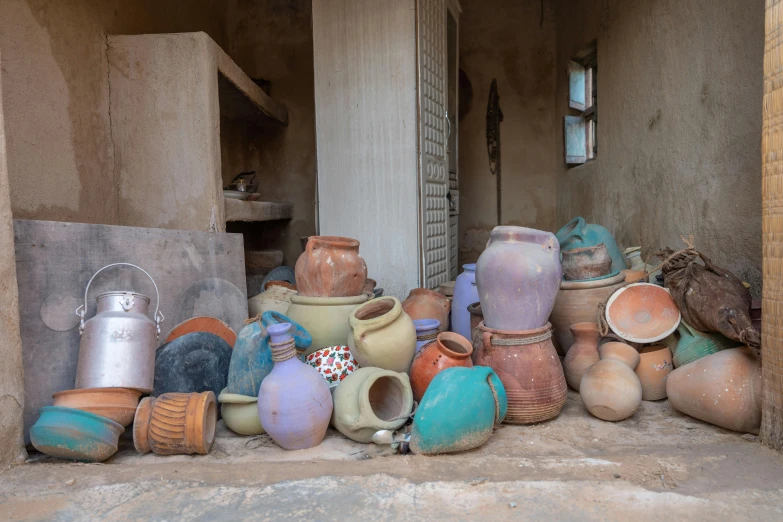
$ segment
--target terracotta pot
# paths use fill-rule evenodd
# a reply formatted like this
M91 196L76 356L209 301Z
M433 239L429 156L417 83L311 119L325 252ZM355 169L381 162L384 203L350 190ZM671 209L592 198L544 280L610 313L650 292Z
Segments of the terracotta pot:
M488 366L494 370L504 385L508 401L508 411L504 422L512 424L525 424L539 422L556 417L564 405L567 394L567 386L560 360L551 341L551 325L547 324L540 328L524 331L502 331L486 327L483 322L479 324L474 346L475 365ZM532 344L515 344L528 342Z
M625 275L625 282L630 283L642 282L646 282L645 277L646 272L642 269L643 270L635 270L627 269L620 272Z
M637 349L625 343L617 342L608 342L600 345L598 349L600 360L612 359L621 361L635 371L641 360L641 358Z
M359 241L350 238L331 236L310 236L305 250L298 259L295 268L295 275L299 294L308 297L349 297L361 295L367 279L367 268L364 260L359 254Z
M243 435L259 435L265 433L259 418L257 404L258 400L257 396L250 396L227 393L225 388L217 398L221 406L222 418L228 428L236 433Z
M575 341L566 354L564 361L564 372L566 380L569 386L575 390L579 391L580 382L585 371L591 366L600 360L598 350L598 343L600 336L597 323L584 322L571 325L570 328L574 336Z
M416 345L416 351L417 353L425 346L435 341L440 331L440 324L438 320L434 319L417 319L413 321L416 331L417 338Z
M370 443L374 433L380 430L395 430L406 423L413 407L413 397L408 376L409 375L379 368L360 368L345 379L334 391L334 410L331 421L333 426L345 436L357 442Z
M665 346L656 345L643 348L640 353L640 362L635 371L640 381L642 388L642 400L649 401L656 401L666 398L666 380L668 376L674 368L672 360L671 350Z
M487 247L478 260L476 270L476 282L484 316L484 323L489 328L508 331L523 331L542 328L550 315L562 277L558 241L552 233L522 227L500 226L493 229ZM466 306L475 300L466 301Z
M620 421L633 415L641 403L642 397L642 389L640 381L634 371L641 359L635 348L623 343L611 342L599 346L600 361L591 366L583 375L580 385L580 394L584 404L590 413L598 418L608 421Z
M303 327L312 336L312 344L302 353L306 356L320 349L331 346L345 344L351 329L348 321L351 314L359 305L368 301L369 295L364 294L353 297L306 297L299 295L291 296L292 303L286 316Z
M564 355L573 343L574 339L569 327L572 324L583 322L597 322L598 304L605 302L618 288L625 284L623 275L619 274L616 276L600 280L581 282L562 281L549 319L554 329L554 342L558 352Z
M440 334L435 342L429 344L416 354L410 368L410 378L415 400L420 401L433 378L442 370L452 367L472 367L473 363L471 357L473 350L471 343L461 335L451 332L445 332Z
M483 314L480 302L475 302L468 306L468 310L470 314L471 320L470 322L471 326L471 342L473 342L476 334L478 325L483 321ZM474 359L475 357L475 351L474 353Z
M669 292L665 289L656 285L647 283L636 283L624 287L616 291L609 299L607 303L605 313L607 321L612 330L622 338L632 342L645 343L653 343L666 337L676 330L680 322L680 313Z
M376 367L398 372L407 372L409 368L416 351L416 333L413 321L403 310L400 301L394 297L381 297L367 302L355 309L348 320L353 332L347 335L348 344L357 362L362 367Z
M678 411L701 420L730 430L758 434L761 420L762 380L760 362L748 347L727 349L699 359L671 372L667 378L666 390L670 404Z
M274 311L282 314L286 314L291 304L291 297L297 294L296 290L291 289L286 286L278 284L269 285L276 282L271 282L266 285L267 289L263 292L249 299L248 300L248 313L249 317L254 317L267 311ZM293 286L283 281L284 285Z
M732 340L717 332L707 333L698 331L693 328L682 320L677 330L681 336L674 353L673 362L676 369L703 357L713 354L726 349L742 346L741 343Z
M133 434L135 448L140 453L152 452L159 455L192 454L208 454L214 442L217 417L217 408L215 394L210 391L199 393L166 393L156 397L145 397L140 403L134 419Z
M114 421L125 427L132 422L138 405L141 392L133 389L119 388L93 388L89 389L78 389L62 391L53 394L54 406L67 407L89 412Z
M406 300L402 302L403 309L413 320L422 319L435 319L439 321L439 328L441 332L447 331L449 323L449 315L451 308L451 303L444 295L438 292L424 288L412 289Z
M564 278L567 280L584 280L596 278L609 274L612 269L612 260L604 243L601 243L597 245L571 249L562 251L562 262Z

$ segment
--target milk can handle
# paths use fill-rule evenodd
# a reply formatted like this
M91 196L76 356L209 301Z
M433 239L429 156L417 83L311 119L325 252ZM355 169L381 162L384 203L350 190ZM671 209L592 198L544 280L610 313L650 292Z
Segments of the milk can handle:
M151 281L154 287L156 295L156 306L154 315L156 326L156 338L159 338L160 332L160 325L164 319L163 313L159 311L160 298L158 288L154 280L148 272L138 266L128 263L121 262L107 265L97 271L90 279L85 290L84 304L79 306L76 311L76 314L81 318L79 327L80 335L83 333L85 321L84 320L88 304L88 293L91 284L97 275L106 269L117 266L127 266L135 268L144 273Z

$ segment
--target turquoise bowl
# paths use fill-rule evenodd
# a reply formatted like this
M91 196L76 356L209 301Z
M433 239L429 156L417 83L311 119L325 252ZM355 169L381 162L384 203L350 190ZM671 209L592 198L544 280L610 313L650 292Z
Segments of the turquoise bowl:
M119 436L125 431L123 426L113 420L77 409L55 406L47 406L40 409L39 419L30 429L31 442L36 449L52 457L83 462L102 462L117 452Z

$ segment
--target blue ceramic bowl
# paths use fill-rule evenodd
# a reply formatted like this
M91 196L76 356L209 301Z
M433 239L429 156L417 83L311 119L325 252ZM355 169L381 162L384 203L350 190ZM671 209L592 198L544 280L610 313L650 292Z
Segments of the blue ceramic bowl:
M83 462L102 462L117 452L119 436L125 431L123 426L112 420L81 410L57 406L47 406L40 409L40 417L30 429L31 442L36 449L52 457Z

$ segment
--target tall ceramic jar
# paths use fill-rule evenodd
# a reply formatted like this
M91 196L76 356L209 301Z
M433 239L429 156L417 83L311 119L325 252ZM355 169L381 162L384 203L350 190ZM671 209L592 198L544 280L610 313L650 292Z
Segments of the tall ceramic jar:
M275 366L261 383L258 400L259 418L263 427L273 440L282 447L289 450L310 448L319 445L323 439L327 430L333 407L332 397L327 382L316 369L300 361L296 356L296 345L290 333L291 323L269 325L268 329L271 339L272 356Z
M440 322L434 319L416 319L413 321L416 331L416 351L417 353L425 346L435 341L440 331Z
M460 335L468 339L472 339L470 323L470 313L467 308L473 303L479 301L478 289L476 283L476 263L463 265L463 272L458 276L455 284L451 312L451 331Z
M394 297L381 297L367 302L352 311L349 321L352 331L348 336L348 344L360 367L376 367L398 372L407 373L416 351L416 331L413 321L402 309L400 301Z
M421 400L429 384L438 373L447 368L456 367L472 367L473 363L471 357L473 350L471 343L461 335L451 332L445 332L440 334L435 342L428 345L416 354L410 368L411 385L413 390L414 397L417 401Z
M597 323L589 322L571 324L570 328L576 341L570 348L563 361L566 380L569 386L574 390L579 391L580 382L585 371L591 366L599 361L598 344L600 336Z
M367 277L367 269L365 261L359 254L359 241L354 239L334 236L310 236L306 248L297 261L295 268L298 295L309 297L345 297L358 296L362 293Z
M448 328L449 318L449 314L451 307L451 303L446 296L438 292L424 288L418 288L410 291L409 295L402 304L403 309L413 320L422 319L435 319L439 321L439 328L441 332L445 332Z
M486 249L479 258L476 269L476 281L483 313L485 327L493 329L507 331L523 331L541 328L547 324L562 278L558 241L552 233L522 227L500 226L493 229ZM465 303L466 308L472 301Z

